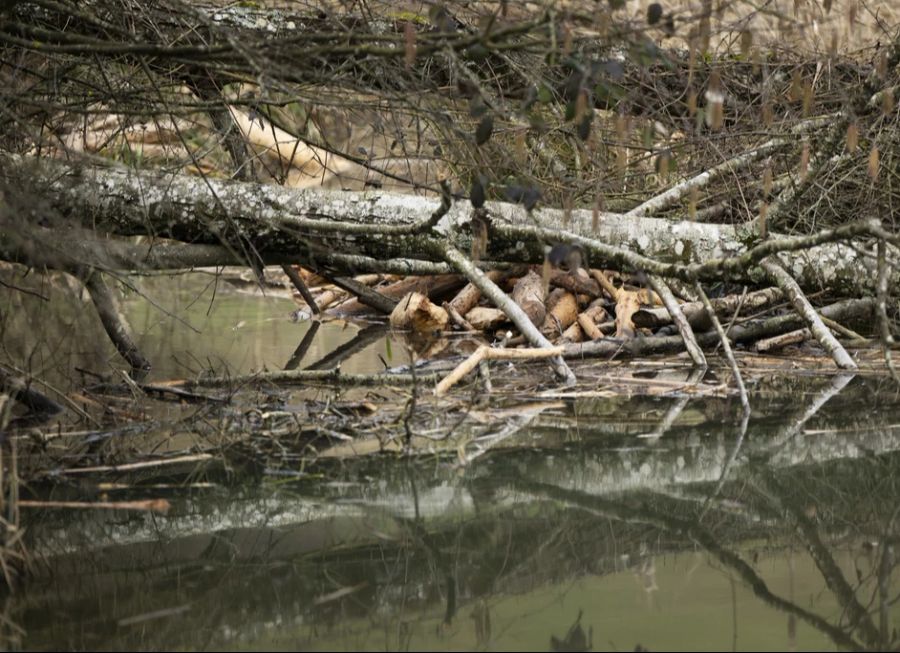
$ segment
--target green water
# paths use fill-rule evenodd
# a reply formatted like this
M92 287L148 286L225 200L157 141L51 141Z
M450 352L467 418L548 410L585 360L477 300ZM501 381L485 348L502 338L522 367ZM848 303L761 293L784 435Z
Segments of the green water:
M166 498L173 504L169 513L43 510L23 512L31 574L18 590L4 599L0 634L6 647L27 649L488 650L605 650L807 650L896 647L898 584L895 545L900 527L900 411L896 386L882 378L816 376L799 379L764 374L751 380L753 414L739 448L740 412L736 398L641 393L569 397L534 407L535 398L502 394L468 417L483 422L487 413L509 415L468 441L465 457L453 448L411 458L390 454L305 461L292 451L250 470L232 465L262 440L251 439L247 451L223 450L223 460L140 476L111 475L36 488L48 499ZM290 322L291 301L218 291L148 284L165 313L136 301L128 304L133 325L158 378L282 368L291 359L310 325ZM381 333L342 363L346 371L374 371L409 360L401 342ZM323 324L298 366L309 366L353 339L364 327L340 323ZM98 371L118 364L101 340L85 339L77 362ZM437 411L428 424L468 410L465 397L455 406L421 399L420 409ZM310 421L336 408L330 397L308 408ZM475 457L472 444L496 442L507 426L516 432ZM99 483L128 482L132 489L115 490ZM644 376L682 374L659 367ZM33 358L49 364L49 352Z

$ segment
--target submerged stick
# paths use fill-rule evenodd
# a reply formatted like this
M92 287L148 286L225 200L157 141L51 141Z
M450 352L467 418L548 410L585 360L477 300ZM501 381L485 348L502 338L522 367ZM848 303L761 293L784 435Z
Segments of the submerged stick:
M110 465L64 469L54 472L62 475L107 472L117 472L132 471L169 465L182 463L197 462L203 462L214 458L213 454L204 453L188 455L117 465Z
M18 502L19 507L47 509L57 508L66 509L93 509L150 511L165 514L170 510L171 506L170 502L162 498L154 499L129 501L109 502L50 501L22 500Z

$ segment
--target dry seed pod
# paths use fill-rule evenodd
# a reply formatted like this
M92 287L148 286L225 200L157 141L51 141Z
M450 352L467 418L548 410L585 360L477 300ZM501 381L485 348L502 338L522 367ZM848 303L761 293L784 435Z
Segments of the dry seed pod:
M882 79L886 78L887 72L887 53L883 51L879 53L876 59L876 72L878 76Z
M689 197L689 219L692 221L696 220L697 209L697 205L699 202L699 190L696 186L692 186L690 190Z
M847 151L851 154L855 152L858 146L859 134L858 126L856 122L852 122L848 125L846 139L846 145Z
M885 88L882 94L882 111L884 115L890 114L893 110L895 105L893 92L893 88Z
M761 238L766 238L767 234L767 217L768 205L766 202L762 202L760 206L758 220L759 233Z
M879 150L877 145L874 144L868 159L868 173L870 178L874 180L878 176L879 168Z
M691 90L688 95L687 105L688 111L689 116L694 116L697 111L697 92Z
M769 196L771 192L773 184L773 174L771 166L767 166L763 174L763 193L765 197Z
M803 92L803 98L802 115L804 118L809 116L811 112L814 96L813 87L811 82L808 81L804 83Z

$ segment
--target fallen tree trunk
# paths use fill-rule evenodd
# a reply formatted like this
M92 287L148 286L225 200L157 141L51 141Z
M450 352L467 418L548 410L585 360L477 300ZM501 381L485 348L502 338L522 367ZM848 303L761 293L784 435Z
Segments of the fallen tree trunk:
M195 245L218 245L222 249L202 251L207 266L216 252L233 264L235 257L264 262L310 264L333 261L337 253L368 257L375 261L397 258L437 261L429 241L436 236L448 239L460 251L471 249L471 204L458 200L432 225L427 216L440 214L441 206L436 199L387 192L297 191L277 186L132 170L119 167L95 168L0 154L4 180L9 185L31 184L57 212L86 227L118 236L155 234ZM572 210L567 221L564 210L536 209L530 221L521 205L487 203L491 224L487 258L511 262L541 262L545 240L568 233L592 254L592 263L641 268L663 277L762 281L766 274L756 265L764 256L781 252L785 266L803 289L831 288L856 294L875 285L875 261L857 249L836 241L871 235L884 235L876 221L861 222L807 237L772 237L748 253L747 242L753 242L751 232L730 226L626 216L612 213L601 214L596 231L592 231L592 211ZM148 267L143 261L134 261L133 268ZM898 271L893 271L891 284L898 283ZM114 263L124 268L121 256ZM17 249L7 244L4 251Z

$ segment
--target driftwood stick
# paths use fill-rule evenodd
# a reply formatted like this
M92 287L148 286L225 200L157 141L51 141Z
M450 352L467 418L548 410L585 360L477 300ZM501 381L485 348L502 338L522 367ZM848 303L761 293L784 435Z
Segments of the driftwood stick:
M654 290L663 302L684 341L686 350L696 366L703 368L707 367L706 357L697 342L693 330L688 322L671 290L664 280L654 275L649 275L649 281Z
M444 302L442 305L449 315L452 322L463 330L466 331L476 331L472 324L467 321L454 307L451 302Z
M242 385L266 383L277 385L307 384L318 383L350 387L387 386L429 382L438 383L437 375L419 373L415 376L411 374L380 373L374 374L356 374L342 373L339 366L325 370L292 370L276 371L227 377L213 377L195 380L181 380L171 384L189 387L238 387Z
M70 468L53 471L54 473L64 475L71 475L95 473L118 472L123 472L154 468L176 464L199 462L205 462L216 458L212 454L206 453L201 453L144 461L119 465L109 465L86 467Z
M479 288L472 283L468 283L463 289L459 291L453 299L449 303L450 307L461 316L465 316L468 312L478 304L482 294ZM485 274L493 283L498 283L505 277L505 273L498 271L490 271Z
M96 270L91 270L84 275L83 282L89 294L107 334L122 357L129 363L133 370L149 370L151 366L150 362L141 354L132 336L131 331L121 310L118 300L103 279L100 272Z
M782 290L796 311L822 346L832 357L839 368L850 370L857 370L857 365L831 332L824 324L818 314L803 293L798 284L794 280L775 259L770 258L762 261L760 265L768 273L770 277Z
M846 337L852 340L861 341L868 341L868 338L851 329L844 326L838 322L825 316L820 313L823 323L833 331Z
M563 288L577 294L582 294L587 295L593 299L602 296L598 285L588 278L582 278L581 276L560 270L553 273L549 280L551 285Z
M345 277L332 276L325 272L317 270L319 274L327 278L336 286L351 293L357 297L359 302L374 309L383 314L390 315L396 306L398 302L383 295L377 291L373 290L351 278Z
M610 357L619 354L626 354L632 356L643 356L681 351L684 347L683 339L679 336L652 336L625 341L609 338L599 341L567 344L564 356L568 358ZM804 327L802 320L794 312L781 316L733 326L728 333L732 342L739 343L753 342L763 338ZM868 297L859 299L848 299L821 308L822 314L836 320L859 319L872 319L874 312L875 298ZM710 332L695 334L699 344L704 347L710 347L718 343L718 334ZM600 324L601 329L606 327Z
M754 349L758 352L766 352L804 341L812 337L811 331L807 328L791 331L768 338L762 339L758 341L754 344Z
M302 278L292 265L283 264L282 269L291 281L294 286L300 293L303 298L314 314L320 314L321 311L316 302L315 299Z
M603 337L603 333L602 333L594 320L588 312L584 312L578 315L576 323L580 328L585 336L591 340L598 340ZM563 333L563 338L569 337L570 338L576 334L574 332L570 334L568 330Z
M735 314L738 310L749 311L765 308L779 301L784 297L780 289L773 287L747 293L745 296L733 295L709 300L718 315ZM671 323L672 317L666 308L643 308L633 315L634 324L641 328L648 328L655 329ZM704 305L699 301L692 301L678 306L694 331L706 331L712 326L709 320Z
M434 249L451 265L468 278L470 282L479 287L483 294L507 315L523 335L534 347L543 348L553 348L552 344L539 330L519 306L514 302L495 284L488 279L484 272L467 259L461 252L446 241L436 241L432 241ZM569 386L576 384L576 378L560 354L556 354L550 361L555 374L564 381Z
M561 356L564 350L562 346L557 347L530 349L506 349L494 348L487 345L480 345L477 350L461 363L435 387L434 394L439 397L444 394L483 361L492 360L533 360Z
M619 291L609 280L601 270L593 269L590 272L591 276L596 280L602 289L608 294L611 299L616 300L618 299Z
M728 338L705 292L698 281L695 285L695 290L706 308L715 329L721 342L724 353L728 361L735 379L740 395L742 405L745 411L745 415L749 416L750 406L748 397L737 362L735 358Z

